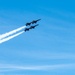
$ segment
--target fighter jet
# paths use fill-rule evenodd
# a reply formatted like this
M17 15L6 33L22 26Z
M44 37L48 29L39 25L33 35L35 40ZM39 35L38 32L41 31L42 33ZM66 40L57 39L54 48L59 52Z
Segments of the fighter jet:
M28 29L34 29L35 27L39 25L39 24L32 26Z
M25 28L24 32L25 30L25 32L31 30L29 29L34 29L35 27L39 25L39 24L36 25L28 27L30 28Z
M27 30L28 32L30 28L25 28L24 32L25 31L26 32Z
M31 21L30 23L26 23L26 26L30 26L31 25Z
M42 19L37 19L39 20L34 20L30 23L34 24L41 20Z

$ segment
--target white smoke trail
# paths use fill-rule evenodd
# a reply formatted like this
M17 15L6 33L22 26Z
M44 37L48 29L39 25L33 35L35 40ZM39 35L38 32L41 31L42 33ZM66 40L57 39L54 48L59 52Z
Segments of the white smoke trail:
M23 33L25 31L22 31L20 32L8 37L1 40L0 39L0 44L9 40Z
M0 40L4 38L17 32L21 30L27 26L23 26L21 27L11 31L4 34L0 35Z

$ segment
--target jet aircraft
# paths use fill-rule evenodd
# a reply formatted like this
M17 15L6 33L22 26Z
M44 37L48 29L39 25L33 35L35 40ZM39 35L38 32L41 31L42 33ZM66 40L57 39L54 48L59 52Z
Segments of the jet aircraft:
M29 29L34 29L35 27L39 25L39 24L36 25L28 27L30 28L25 28L24 32L25 30L25 32L31 30Z
M26 26L30 26L31 25L31 21L30 23L26 23Z
M39 25L39 24L32 26L28 29L34 29L35 27Z
M42 19L37 19L39 20L34 20L30 23L34 24L41 20Z
M28 32L30 28L25 28L24 32L25 31L26 32L27 30Z

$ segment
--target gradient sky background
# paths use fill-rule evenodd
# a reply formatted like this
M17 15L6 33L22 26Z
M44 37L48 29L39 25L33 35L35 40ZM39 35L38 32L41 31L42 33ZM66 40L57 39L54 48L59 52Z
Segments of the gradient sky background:
M41 18L42 20L38 22L39 24L39 26L34 29L24 33L19 36L12 39L8 41L1 44L0 45L0 75L75 75L75 1L73 0L62 0L64 1L58 0L0 0L0 34L3 34L10 31L25 25L26 22L30 22L33 20L35 20Z

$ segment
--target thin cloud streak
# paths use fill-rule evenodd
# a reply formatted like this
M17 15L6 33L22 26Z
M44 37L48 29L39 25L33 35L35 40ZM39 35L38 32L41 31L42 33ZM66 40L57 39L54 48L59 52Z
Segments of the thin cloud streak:
M13 38L18 36L24 32L25 31L22 31L18 33L8 37L3 39L4 40L0 40L0 44L4 42L8 41Z
M12 71L17 70L43 70L47 71L52 70L65 69L71 69L75 68L75 64L58 64L54 65L49 65L37 66L20 66L8 65L0 65L0 70L3 70L3 68L5 72L5 70L9 71L7 70L11 71L12 69Z
M23 26L21 27L11 31L4 34L0 35L0 40L4 38L17 32L21 30L27 26Z
M40 59L44 60L42 59L46 60L45 59L47 60L52 59L54 60L55 59L71 59L75 60L75 53L66 53L62 52L64 53L58 52L59 53L52 52L48 52L43 50L43 51L42 53L40 49L40 51L38 50L34 51L29 51L31 52L26 51L20 52L22 51L14 52L14 56L15 55L22 57L28 57L33 58Z

